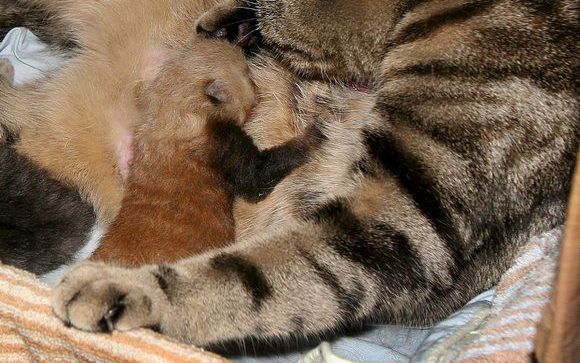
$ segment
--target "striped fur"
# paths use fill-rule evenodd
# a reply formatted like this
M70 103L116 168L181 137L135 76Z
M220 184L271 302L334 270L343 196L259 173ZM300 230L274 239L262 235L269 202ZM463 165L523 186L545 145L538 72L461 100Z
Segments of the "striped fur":
M266 199L256 204L239 201L235 204L236 244L173 264L129 270L94 263L77 266L54 291L53 304L57 316L80 329L96 331L154 326L164 333L184 341L216 348L231 342L288 342L339 333L371 321L422 325L440 319L498 281L528 237L562 224L579 137L577 91L577 4L568 0L545 2L517 0L351 1L254 0L245 2L229 0L203 16L195 26L206 35L223 36L232 31L231 19L239 19L239 7L254 9L264 53L253 61L254 75L263 95L256 120L246 129L263 148L285 142L308 125L324 120L327 140L306 163L277 185ZM330 82L335 80L374 85L372 92L363 92ZM271 56L302 78L298 80L271 60Z

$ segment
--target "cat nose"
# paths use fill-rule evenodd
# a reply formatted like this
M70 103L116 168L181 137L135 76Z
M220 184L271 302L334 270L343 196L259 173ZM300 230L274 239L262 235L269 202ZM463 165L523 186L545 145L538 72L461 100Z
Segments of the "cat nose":
M251 8L233 8L227 11L222 10L215 13L211 11L203 15L198 21L196 28L197 33L205 37L223 39L228 41L234 45L239 46L245 49L248 49L256 45L259 39L257 29L256 14Z

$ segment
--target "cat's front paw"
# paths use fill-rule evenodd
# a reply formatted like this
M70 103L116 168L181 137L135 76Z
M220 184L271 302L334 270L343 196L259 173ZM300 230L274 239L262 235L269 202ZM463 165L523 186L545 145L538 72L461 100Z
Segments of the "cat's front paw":
M52 299L53 309L57 316L67 324L82 330L94 332L110 332L114 330L124 331L142 327L151 327L159 325L162 298L158 293L153 276L144 269L130 270L110 266L100 263L85 263L76 267L66 275L53 292Z

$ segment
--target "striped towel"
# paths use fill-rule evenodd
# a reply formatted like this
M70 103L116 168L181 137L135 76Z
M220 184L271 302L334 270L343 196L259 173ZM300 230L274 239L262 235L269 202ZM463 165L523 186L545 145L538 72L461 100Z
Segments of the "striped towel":
M536 326L541 317L541 313L543 308L549 300L557 267L557 260L562 233L562 229L556 229L539 237L533 238L525 247L513 266L505 273L496 289L496 295L489 315L479 328L469 333L468 343L458 349L460 353L455 361L464 363L497 362L531 362L534 349L534 340L536 332Z
M32 275L0 264L0 362L152 362L172 362L226 363L226 360L214 354L189 346L177 343L147 330L140 330L128 333L92 334L65 327L61 321L54 316L50 304L50 290L42 284Z

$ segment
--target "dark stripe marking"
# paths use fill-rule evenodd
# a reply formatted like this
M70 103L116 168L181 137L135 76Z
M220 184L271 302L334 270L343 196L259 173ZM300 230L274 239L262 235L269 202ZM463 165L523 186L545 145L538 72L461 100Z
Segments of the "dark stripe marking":
M324 284L328 286L335 296L340 308L342 317L355 316L361 306L361 296L356 296L358 291L352 292L347 291L346 289L342 287L337 276L330 269L319 262L314 255L307 251L299 248L299 253L313 269L317 276L321 279Z
M439 77L449 80L450 78L474 81L478 82L482 85L500 81L507 82L511 77L532 81L536 86L549 91L554 91L559 89L563 86L558 82L564 79L570 81L573 76L571 72L566 73L559 62L545 62L541 65L535 64L525 64L519 59L514 57L514 59L505 61L504 64L495 64L482 58L476 68L465 64L452 64L441 61L432 61L428 63L417 63L391 73L388 77L415 76ZM491 103L498 100L490 95L481 95L482 98L477 100ZM514 49L523 49L520 47L511 46L510 50L514 53ZM416 90L420 93L420 88Z
M272 296L272 288L266 277L259 267L245 258L240 256L228 253L223 253L212 258L211 263L213 268L229 274L236 274L247 292L251 295L254 309L258 312L266 300Z
M466 20L483 12L494 2L491 1L475 1L448 9L440 13L437 13L428 18L410 24L400 31L396 37L391 42L398 45L412 42L429 36L433 32L445 25L453 23L457 23Z
M337 253L351 261L356 263L369 270L372 275L380 278L383 283L389 286L388 290L392 293L407 291L414 288L427 286L428 282L425 277L424 267L411 246L408 237L402 232L385 222L369 221L364 223L359 220L342 200L336 200L323 206L311 218L321 223L328 224L328 233L327 242ZM360 297L365 291L358 291Z
M397 179L400 186L413 200L416 206L429 220L440 238L445 241L456 265L460 265L464 258L462 251L463 238L454 227L455 224L450 214L442 202L443 197L437 187L436 182L429 174L429 167L421 160L406 149L401 141L388 132L379 133L365 132L365 141L370 155L380 162L384 169L390 173Z
M173 299L173 296L171 287L175 286L178 278L178 273L172 268L166 265L159 265L156 271L151 272L154 277L155 277L158 284L160 288L166 296L171 303Z
M471 127L465 123L445 122L425 122L414 112L407 107L396 105L395 106L393 100L386 100L380 99L380 109L383 114L387 114L392 124L402 124L429 136L429 138L454 152L463 156L476 155L481 155L481 145L477 142L482 136L487 135L485 127ZM442 101L442 105L446 101Z

